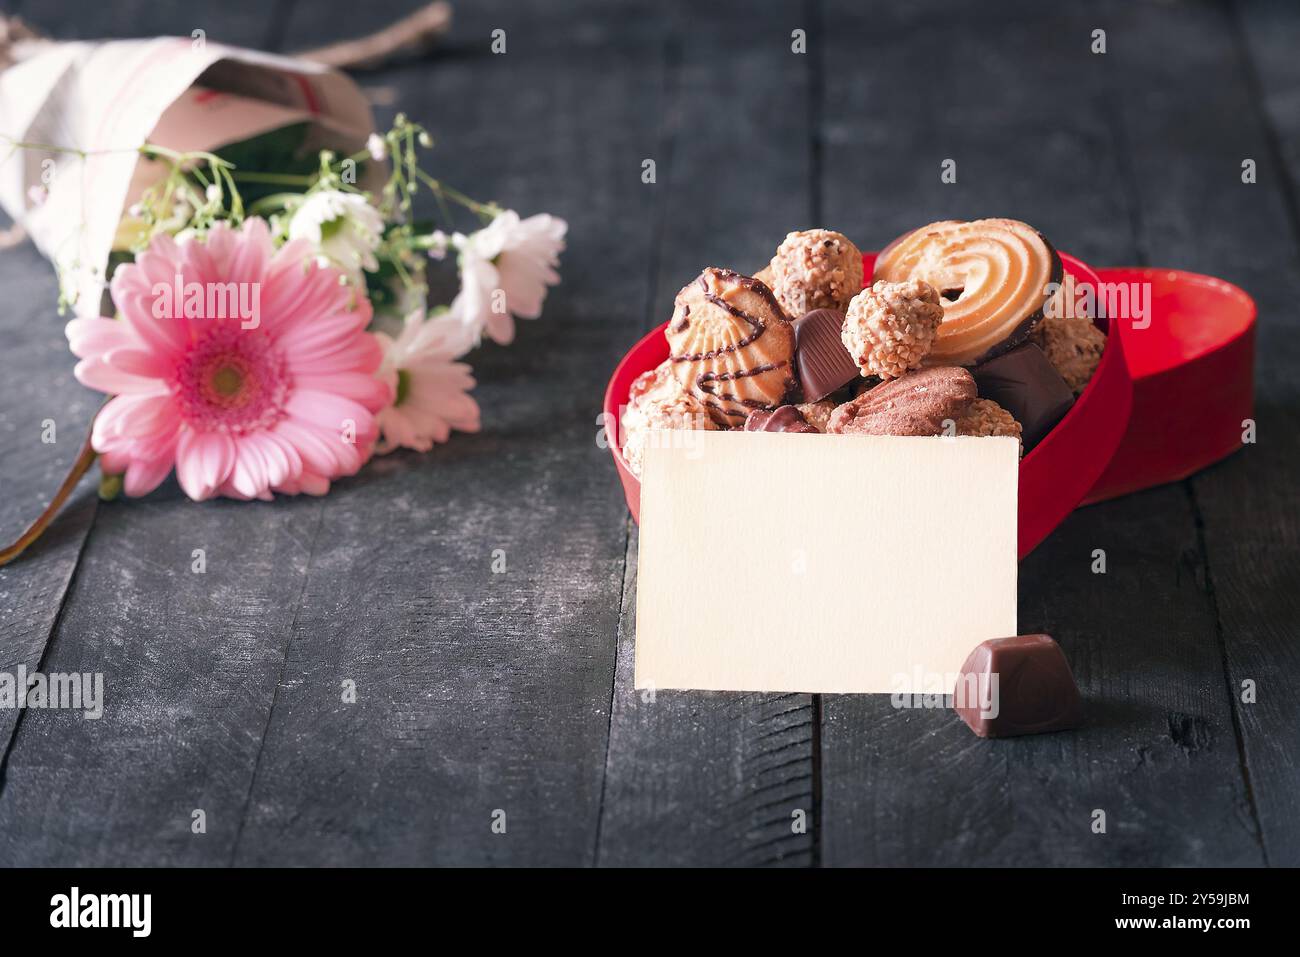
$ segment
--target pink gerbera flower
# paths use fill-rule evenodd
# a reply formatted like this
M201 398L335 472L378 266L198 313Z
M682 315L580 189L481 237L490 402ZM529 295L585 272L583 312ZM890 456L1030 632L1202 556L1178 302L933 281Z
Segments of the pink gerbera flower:
M223 224L212 227L204 241L158 235L134 263L117 268L110 289L121 319L91 318L73 320L66 328L72 351L81 359L74 372L82 384L114 395L93 423L92 443L107 474L125 473L125 493L140 496L156 488L174 467L182 489L196 501L219 495L243 499L270 498L272 492L324 494L333 478L354 474L369 457L377 437L376 413L391 400L391 386L374 376L383 356L381 346L365 329L372 315L369 301L341 283L339 271L312 262L314 252L306 242L290 242L276 252L265 220L250 218L238 232Z

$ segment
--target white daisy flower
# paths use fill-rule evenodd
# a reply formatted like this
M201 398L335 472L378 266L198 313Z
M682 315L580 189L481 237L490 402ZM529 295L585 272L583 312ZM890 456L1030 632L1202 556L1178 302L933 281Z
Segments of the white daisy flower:
M364 286L363 270L374 272L380 267L374 254L382 238L384 223L381 215L362 195L326 190L308 195L303 203L293 214L289 227L289 239L306 239L316 247L321 257L344 271L357 286Z
M540 316L548 287L561 281L557 270L559 253L565 248L566 221L547 214L540 214L522 220L514 210L505 210L486 227L468 236L458 233L452 237L452 244L460 253L462 288L454 310L468 323L475 336L485 335L501 344L509 344L515 335L514 318L535 319Z
M409 314L398 337L394 339L382 332L375 333L385 350L384 360L377 375L391 383L395 397L393 404L381 410L377 417L381 437L376 449L381 455L400 447L428 452L435 442L445 442L453 429L465 432L477 432L481 424L478 403L467 393L476 386L469 365L456 361L471 345L465 324L452 314L426 318L421 310Z

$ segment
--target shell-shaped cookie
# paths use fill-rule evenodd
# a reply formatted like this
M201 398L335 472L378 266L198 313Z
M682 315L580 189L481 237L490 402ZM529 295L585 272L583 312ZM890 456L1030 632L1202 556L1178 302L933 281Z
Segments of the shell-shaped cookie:
M836 408L830 417L826 431L831 434L851 434L929 436L942 434L945 420L957 420L977 396L977 387L969 371L959 366L922 369L880 384Z
M683 387L701 402L720 426L742 425L751 410L775 408L796 391L793 363L795 340L793 328L768 287L760 281L729 270L708 267L676 296L674 313L666 331L674 374Z

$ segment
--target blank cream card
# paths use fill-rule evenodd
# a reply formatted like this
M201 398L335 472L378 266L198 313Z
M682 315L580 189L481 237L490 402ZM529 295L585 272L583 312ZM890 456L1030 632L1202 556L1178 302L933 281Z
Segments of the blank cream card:
M696 431L654 433L645 452L640 508L635 685L642 688L831 693L950 693L965 657L982 640L1016 635L1018 442L1006 437L906 437Z

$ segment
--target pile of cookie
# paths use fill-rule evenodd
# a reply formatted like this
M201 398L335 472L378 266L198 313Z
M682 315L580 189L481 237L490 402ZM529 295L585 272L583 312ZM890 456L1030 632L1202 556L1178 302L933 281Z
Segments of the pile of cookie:
M1106 337L1075 305L1075 288L1053 246L1032 226L1010 219L932 222L891 242L877 258L871 283L864 287L862 254L846 236L823 228L789 233L768 265L752 276L711 266L681 290L665 332L671 357L634 381L623 417L623 457L637 475L650 434L663 429L778 431L918 436L957 435L1017 437L1024 452L1042 439L1066 413L1097 368Z

